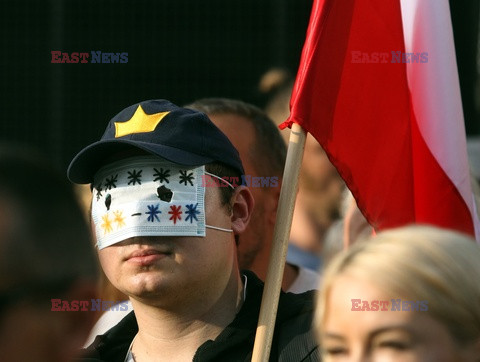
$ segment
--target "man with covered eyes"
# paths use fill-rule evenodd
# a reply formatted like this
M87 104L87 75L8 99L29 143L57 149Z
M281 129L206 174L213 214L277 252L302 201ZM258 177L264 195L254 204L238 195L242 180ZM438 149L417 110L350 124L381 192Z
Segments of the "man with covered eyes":
M241 177L244 171L236 149L203 113L178 107L163 99L140 102L125 109L111 120L101 140L85 148L73 160L68 171L69 178L76 183L93 183L92 218L100 260L105 273L114 286L130 298L134 311L104 335L98 337L85 351L85 361L247 361L251 358L263 287L261 281L251 272L238 272L236 238L248 225L254 203L251 193L246 186L203 187L205 178L212 177L223 183L225 177ZM317 347L310 330L312 315L312 292L297 295L281 293L271 360L318 361Z

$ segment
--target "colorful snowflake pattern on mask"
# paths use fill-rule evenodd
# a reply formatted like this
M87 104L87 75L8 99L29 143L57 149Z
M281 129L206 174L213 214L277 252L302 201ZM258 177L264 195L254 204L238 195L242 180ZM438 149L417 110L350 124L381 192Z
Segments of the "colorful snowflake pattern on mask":
M116 223L118 229L124 226L125 226L125 219L123 216L123 212L120 210L118 210L113 212L114 218L113 222Z
M159 204L156 205L149 205L147 206L149 211L148 210L145 214L149 215L147 220L151 222L154 222L155 220L160 221L159 217L157 216L162 212L158 210L159 208Z
M106 214L102 216L102 220L103 222L101 225L104 231L104 234L108 234L109 233L113 230L111 221L108 214Z
M198 209L197 211L198 203L194 204L196 205L190 204L186 205L187 211L185 211L185 214L187 214L185 221L189 221L189 219L191 224L194 221L192 220L198 221L197 217L196 215L200 214L200 211Z
M172 215L169 219L169 220L173 220L173 223L176 224L177 220L181 220L181 216L182 212L181 210L181 206L179 206L171 205L170 208L171 209L168 213Z

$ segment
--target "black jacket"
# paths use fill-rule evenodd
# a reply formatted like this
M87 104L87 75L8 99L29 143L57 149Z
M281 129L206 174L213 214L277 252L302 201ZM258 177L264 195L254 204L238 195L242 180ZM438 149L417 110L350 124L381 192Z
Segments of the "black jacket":
M270 356L270 361L298 362L303 361L320 361L318 348L311 327L313 311L313 291L300 294L295 294L281 292L275 329ZM193 359L194 362L213 361L245 362L251 360L263 289L263 283L251 272L245 271L244 274L248 277L246 299L241 309L232 322L221 333L216 339L207 341L199 347ZM97 337L93 343L86 349L80 361L87 361L124 362L130 343L139 329L133 312L125 317L122 321L103 335Z

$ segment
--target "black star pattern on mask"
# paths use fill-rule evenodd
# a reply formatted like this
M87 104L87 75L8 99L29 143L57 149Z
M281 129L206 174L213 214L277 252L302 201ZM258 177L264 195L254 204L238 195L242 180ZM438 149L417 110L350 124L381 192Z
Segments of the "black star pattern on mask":
M102 196L102 183L101 183L96 186L98 187L95 187L96 193L96 200L99 201Z
M162 183L164 182L169 183L168 177L170 177L170 170L166 169L160 168L160 171L155 168L154 167L155 173L152 175L155 177L153 182L158 181Z
M128 171L129 176L127 177L130 181L129 180L128 185L133 184L131 185L135 185L138 183L140 186L141 184L141 180L142 175L141 175L143 170L139 170L138 172L134 169L132 172Z
M105 182L105 190L109 190L113 188L116 188L117 178L118 178L118 174L117 173L114 177L113 174L111 177L106 179Z
M180 170L180 179L179 183L181 184L184 183L186 187L187 186L187 182L190 183L191 186L193 186L193 184L192 180L194 179L193 172L191 172L187 174L187 173L186 169L185 171Z

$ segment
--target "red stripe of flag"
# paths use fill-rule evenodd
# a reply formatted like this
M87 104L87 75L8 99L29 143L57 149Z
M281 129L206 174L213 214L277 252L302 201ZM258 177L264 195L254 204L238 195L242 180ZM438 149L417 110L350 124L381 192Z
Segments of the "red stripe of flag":
M395 227L414 222L431 224L459 230L474 235L475 231L471 207L459 191L456 185L445 171L446 167L438 162L438 154L432 154L430 147L431 139L425 140L424 124L420 128L417 122L436 122L427 118L428 112L413 102L406 63L392 63L392 52L405 53L405 47L401 6L399 1L371 0L315 0L300 65L291 100L291 116L280 128L288 127L294 122L299 124L318 140L354 195L360 208L370 223L377 229ZM416 64L415 75L422 71L422 67L435 66L435 59L428 59L428 63ZM459 157L466 157L466 150L460 150ZM421 120L416 114L420 110ZM454 127L464 127L463 123ZM454 149L447 152L458 152Z

